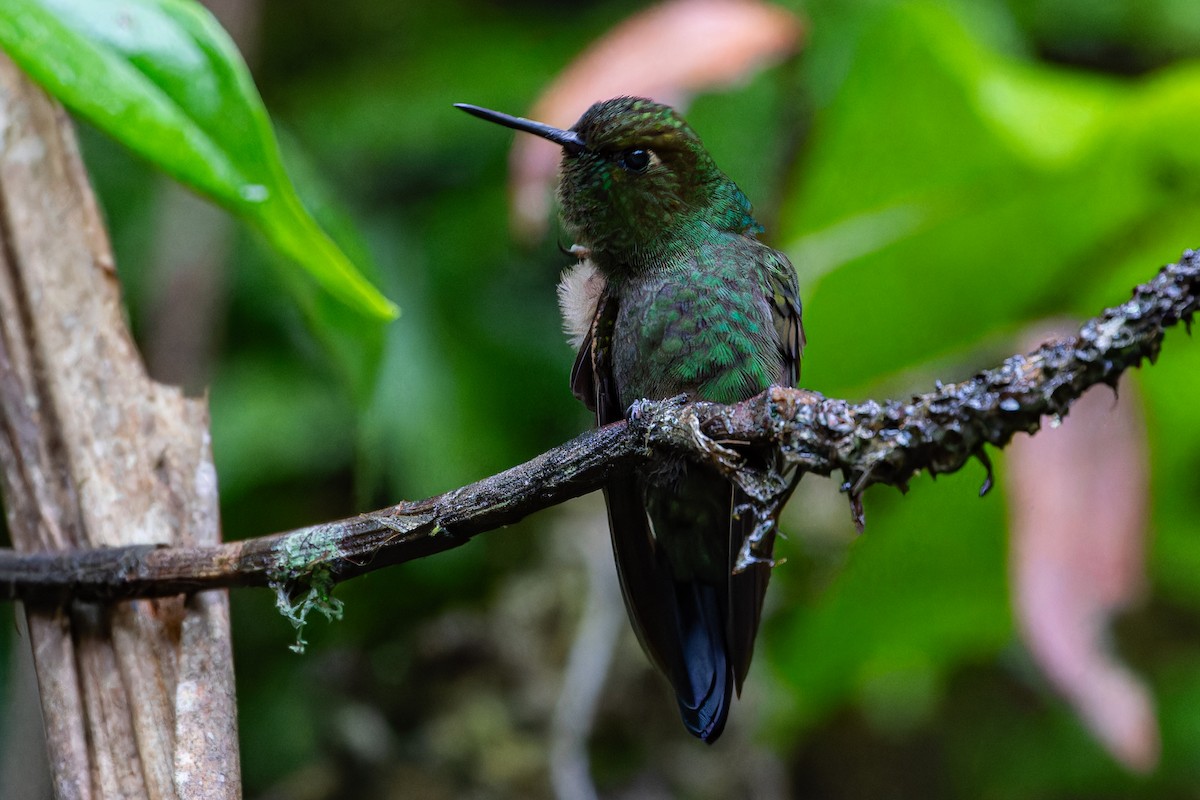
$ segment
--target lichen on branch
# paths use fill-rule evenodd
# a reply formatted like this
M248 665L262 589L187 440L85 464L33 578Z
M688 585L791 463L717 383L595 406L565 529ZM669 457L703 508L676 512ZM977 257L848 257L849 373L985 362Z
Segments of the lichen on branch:
M341 555L337 545L337 529L327 530L318 526L283 537L276 545L277 563L267 585L276 593L276 607L296 630L296 640L289 648L299 654L305 653L307 642L303 635L309 612L317 611L330 621L341 620L344 610L344 602L331 596L336 582L333 569Z

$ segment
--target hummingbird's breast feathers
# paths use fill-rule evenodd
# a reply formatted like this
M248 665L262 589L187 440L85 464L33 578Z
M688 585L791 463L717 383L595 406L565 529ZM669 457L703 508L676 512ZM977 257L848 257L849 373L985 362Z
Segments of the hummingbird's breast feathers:
M599 301L606 285L606 279L586 257L577 264L563 272L557 290L560 311L563 319L563 328L573 349L578 351L591 330L598 308Z
M685 257L654 273L627 279L614 286L620 304L614 333L613 370L624 406L641 397L668 397L682 394L727 403L741 401L773 383L783 383L787 370L772 303L774 252L753 238L723 232L705 239Z

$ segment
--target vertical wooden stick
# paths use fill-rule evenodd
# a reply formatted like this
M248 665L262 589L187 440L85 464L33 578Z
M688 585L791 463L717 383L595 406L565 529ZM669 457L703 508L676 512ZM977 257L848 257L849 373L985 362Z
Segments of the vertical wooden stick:
M127 329L107 235L85 175L67 115L0 55L0 486L15 547L23 552L143 544L186 546L217 544L220 536L215 472L212 465L206 404L149 380ZM101 606L81 603L26 608L40 689L54 788L58 798L229 798L241 796L227 593L215 592Z

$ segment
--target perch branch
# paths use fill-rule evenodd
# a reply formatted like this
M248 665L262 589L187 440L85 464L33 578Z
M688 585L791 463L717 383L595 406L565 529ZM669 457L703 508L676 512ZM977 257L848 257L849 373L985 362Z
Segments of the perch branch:
M166 595L223 586L270 586L290 592L312 587L317 580L327 587L357 575L459 546L475 535L512 523L534 512L600 488L612 474L637 469L670 454L710 463L750 490L750 495L764 504L781 495L778 466L823 475L839 473L861 524L861 492L875 483L904 488L918 472L948 473L975 457L988 466L984 446L1002 447L1018 432L1036 432L1044 416L1062 416L1085 390L1100 383L1115 387L1121 374L1145 359L1156 360L1166 329L1183 320L1189 330L1200 284L1200 253L1188 250L1177 264L1165 265L1151 281L1136 288L1130 300L1085 323L1075 337L1053 341L966 380L902 401L851 403L804 390L775 387L737 405L667 401L638 403L630 420L588 432L521 465L459 489L421 501L403 503L355 517L244 541L204 547L123 547L26 555L0 550L0 598L72 597L95 600ZM763 452L781 453L772 470Z

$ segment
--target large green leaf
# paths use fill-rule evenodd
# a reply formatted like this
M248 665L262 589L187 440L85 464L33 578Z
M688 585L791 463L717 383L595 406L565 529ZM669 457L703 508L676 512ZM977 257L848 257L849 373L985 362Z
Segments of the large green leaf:
M303 266L328 292L365 314L379 318L393 318L397 310L363 276L306 211L284 171L270 123L246 67L228 36L206 10L191 0L9 0L0 7L0 46L31 76L75 112L184 183L205 194L256 225L276 248Z
M809 158L781 216L782 238L808 287L804 293L806 325L814 332L805 368L806 382L829 393L857 391L878 377L953 354L1033 317L1065 310L1079 280L1092 285L1116 266L1113 249L1182 198L1180 187L1196 174L1186 155L1198 132L1189 102L1200 84L1185 74L1139 84L1037 65L992 52L973 38L957 19L933 3L895 5L867 26L835 100L817 119ZM1181 176L1174 184L1162 180L1165 165ZM823 349L820 341L837 342L836 352ZM1176 243L1161 257L1169 258L1183 245Z

